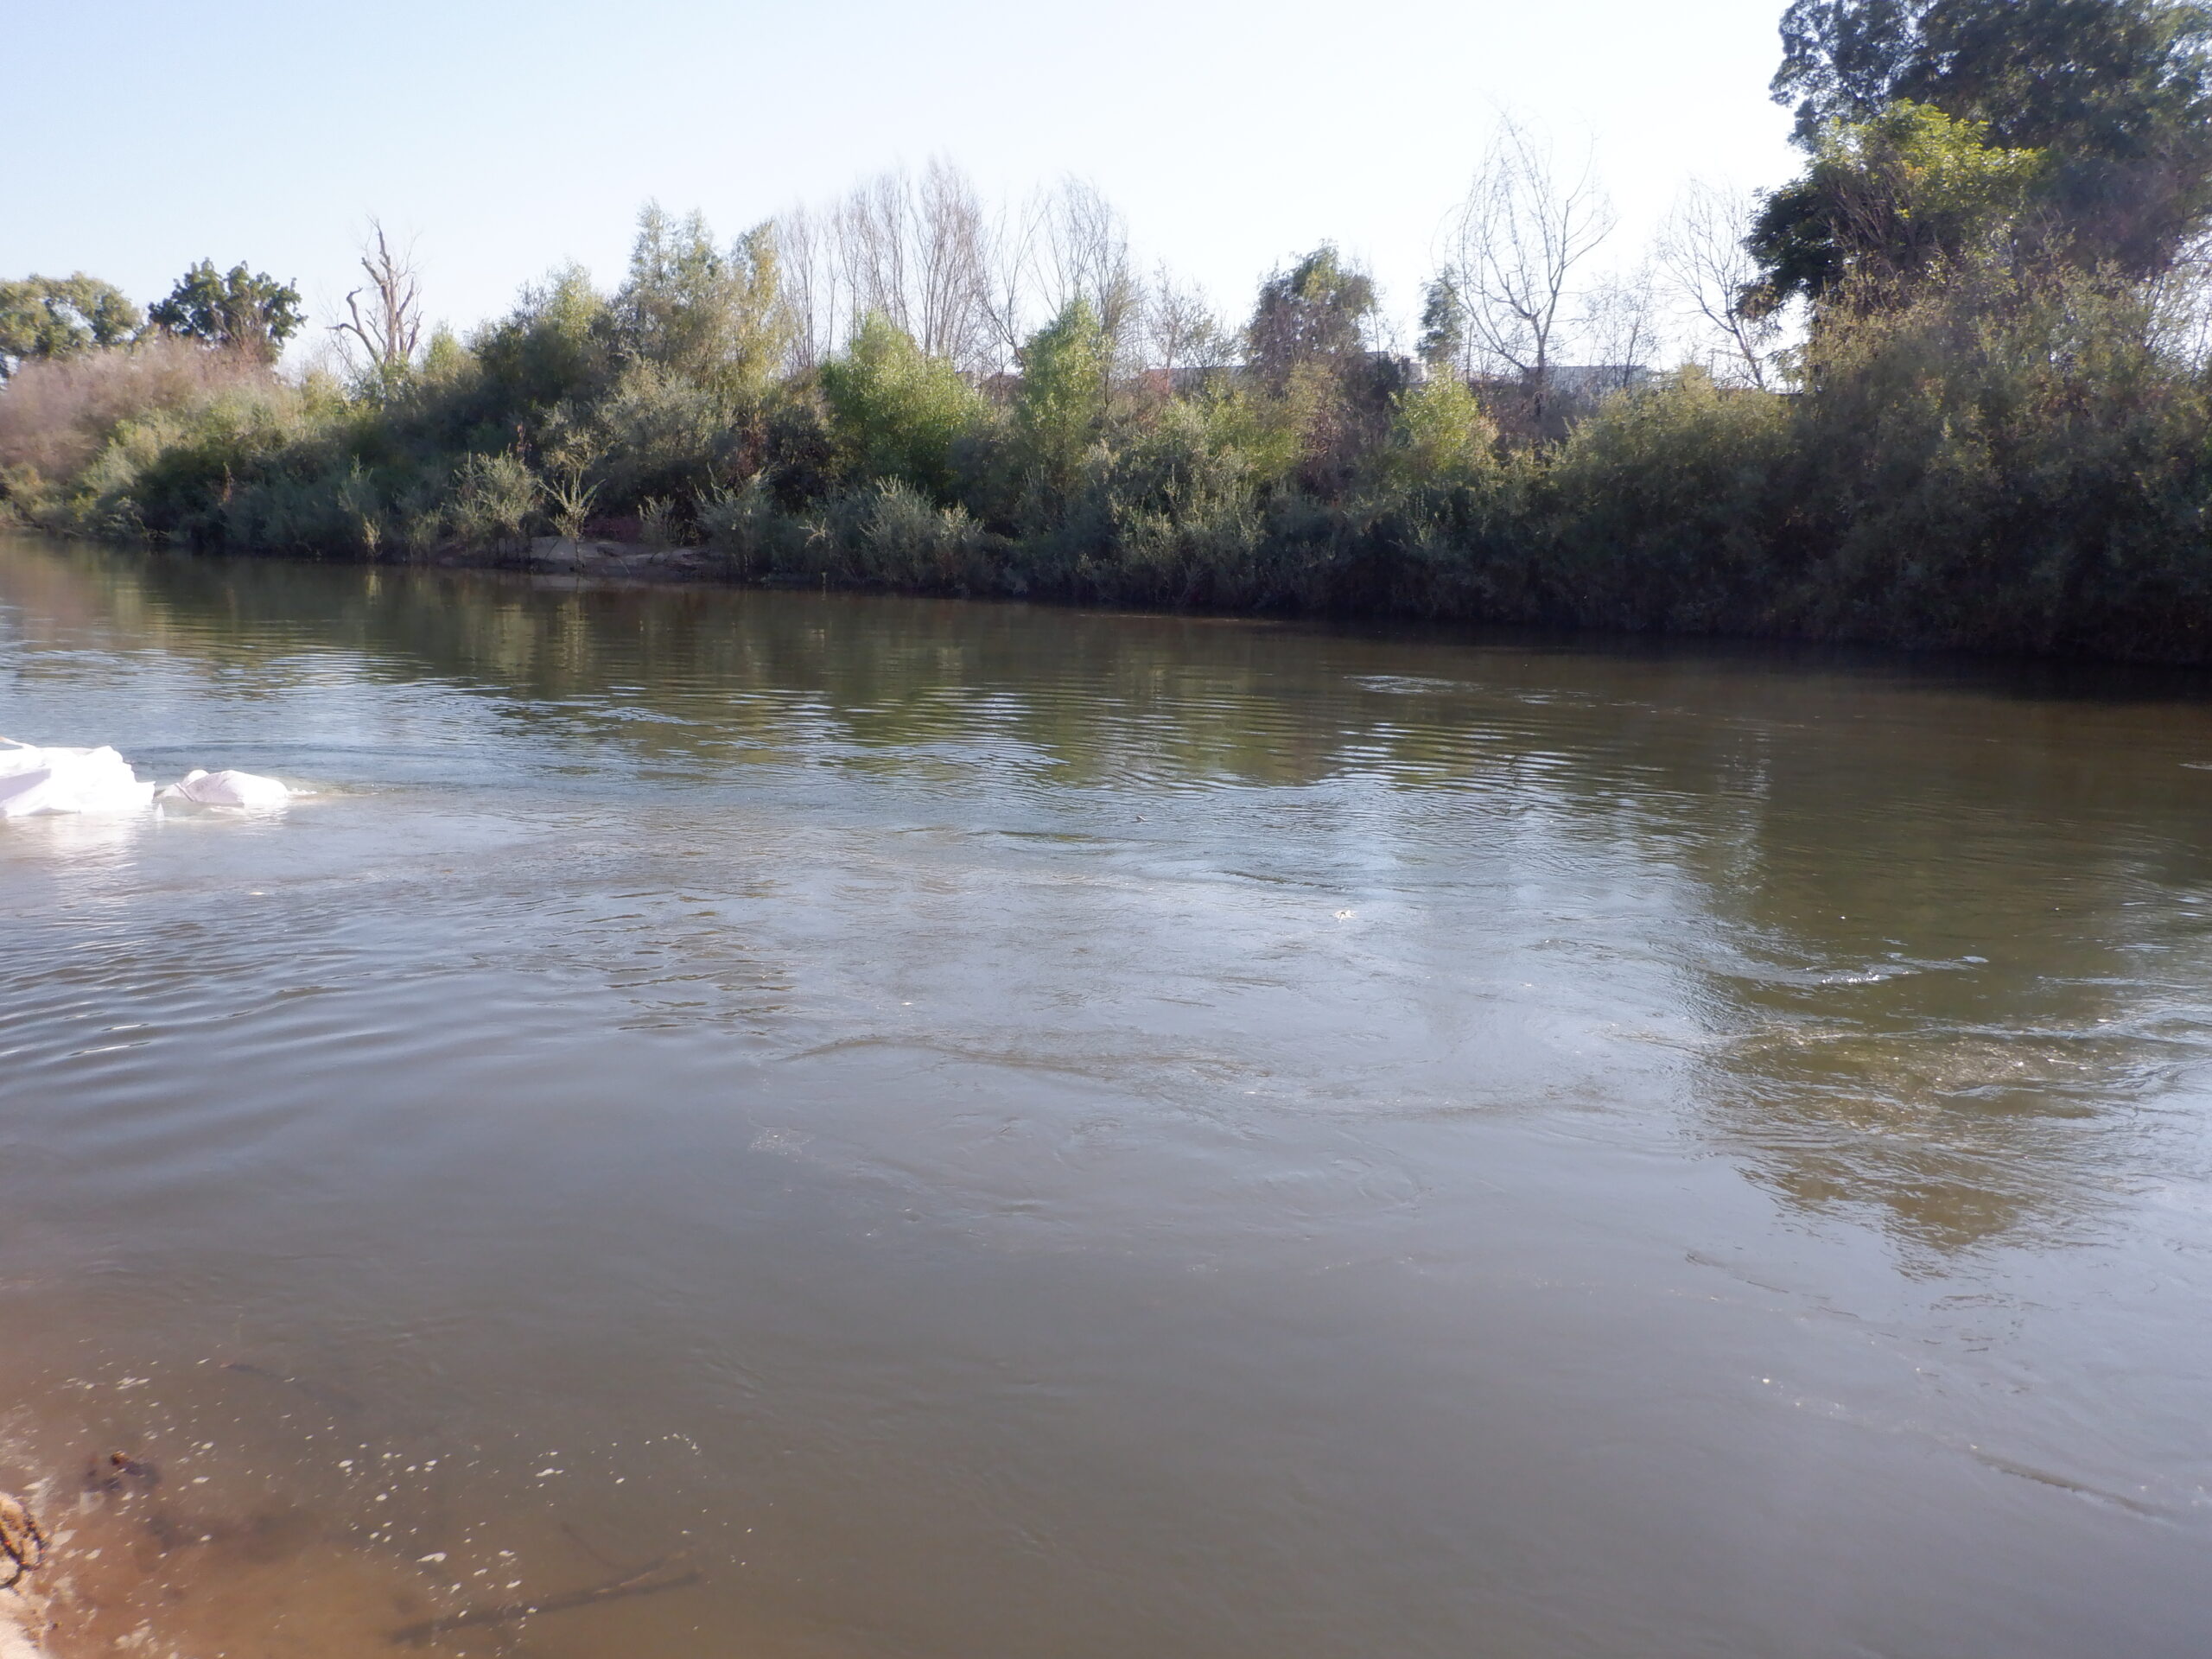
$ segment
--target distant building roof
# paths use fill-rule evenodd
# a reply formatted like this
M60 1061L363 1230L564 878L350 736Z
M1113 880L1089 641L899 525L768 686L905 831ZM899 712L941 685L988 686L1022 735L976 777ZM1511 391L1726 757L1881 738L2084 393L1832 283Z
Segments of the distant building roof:
M1612 391L1633 389L1647 384L1657 377L1653 370L1643 365L1626 364L1619 365L1560 365L1551 366L1548 378L1556 391L1575 397L1596 397Z

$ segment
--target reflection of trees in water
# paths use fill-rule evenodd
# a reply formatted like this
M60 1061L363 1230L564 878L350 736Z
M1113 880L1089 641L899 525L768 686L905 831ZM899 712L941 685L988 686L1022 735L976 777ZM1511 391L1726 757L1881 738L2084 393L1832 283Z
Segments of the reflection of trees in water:
M461 573L130 556L74 547L61 554L20 542L10 548L4 580L48 614L97 615L137 645L164 647L217 672L225 661L299 651L355 654L357 671L371 677L436 677L505 698L510 715L560 734L620 743L644 756L791 751L834 743L861 750L987 743L1019 746L1032 769L1069 784L1155 775L1167 781L1230 778L1261 783L1313 781L1332 770L1336 731L1269 718L1276 706L1253 690L1272 629L1158 616L1134 619L995 606L698 588L569 588Z
M1242 622L791 593L571 588L451 573L142 556L11 543L0 580L43 613L169 652L211 677L246 656L325 677L333 651L368 679L433 678L499 700L501 715L550 741L613 744L644 762L699 767L804 758L885 770L951 766L1047 788L1285 788L1370 778L1402 804L1345 830L1390 842L1425 836L1447 877L1471 861L1532 861L1548 885L1586 883L1592 908L1572 925L1671 956L1693 1015L1713 1037L1695 1072L1710 1131L1758 1180L1798 1205L1871 1207L1902 1237L1938 1251L2067 1230L2140 1154L2114 1109L2165 1095L2203 1041L2191 1001L2206 963L2202 923L2172 896L2212 887L2199 830L2212 778L2180 762L2212 757L2212 723L2166 679L1859 664L1653 645L1602 652L1375 638ZM1696 895L1675 935L1611 906L1595 860Z
M1405 670L1409 652L1447 657L1446 649L1233 620L1107 613L995 604L718 588L580 587L461 572L147 556L16 542L0 572L10 588L38 586L37 609L75 616L92 613L133 645L164 648L210 677L251 657L268 684L281 685L292 653L302 681L327 670L316 658L343 652L348 671L372 679L436 678L503 699L505 715L558 736L618 743L643 757L777 755L838 746L850 757L942 748L1058 785L1313 785L1354 769L1404 782L1458 781L1501 767L1535 779L1546 721L1536 708L1472 687L1471 701L1408 698L1362 682Z
M2171 1095L2205 1050L2196 998L2207 958L2203 923L2183 896L2203 891L2212 873L2200 850L2204 779L2177 764L2176 738L2208 731L2196 709L2115 702L2041 704L1955 692L1866 697L1792 740L1761 740L1758 762L1735 768L1750 783L1714 804L1733 824L1690 844L1713 925L1687 955L1706 992L1716 1040L1700 1075L1714 1123L1763 1184L1808 1208L1872 1208L1904 1240L1937 1251L2067 1235L2146 1161L2160 1115L2132 1111Z

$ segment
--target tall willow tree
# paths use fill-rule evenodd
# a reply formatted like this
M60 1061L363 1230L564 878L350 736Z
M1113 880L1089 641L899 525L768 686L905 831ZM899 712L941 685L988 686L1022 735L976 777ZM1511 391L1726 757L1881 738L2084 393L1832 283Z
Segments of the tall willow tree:
M1017 464L1024 475L1025 497L1033 500L1063 501L1073 490L1084 455L1098 435L1105 418L1113 345L1089 298L1078 296L1067 302L1055 320L1032 337L1021 351L1022 379L1011 411Z
M782 364L791 327L781 295L773 227L763 224L739 238L727 252L717 246L703 218L696 211L678 220L651 203L642 211L626 282L613 301L617 339L621 352L713 391L735 392L763 385Z

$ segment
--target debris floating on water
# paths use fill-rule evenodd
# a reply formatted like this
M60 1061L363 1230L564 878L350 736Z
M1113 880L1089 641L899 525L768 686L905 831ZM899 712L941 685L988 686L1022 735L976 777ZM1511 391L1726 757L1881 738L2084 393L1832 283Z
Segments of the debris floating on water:
M112 747L41 747L0 737L0 819L66 814L106 814L139 812L156 803L252 809L281 808L302 791L273 779L234 770L194 769L177 783L158 790L153 782L139 780L132 766Z
M138 780L131 766L111 747L42 747L0 738L0 818L16 818L50 814L100 813L143 810L154 798L154 784Z
M175 801L201 805L256 808L283 806L296 791L274 779L228 769L212 772L196 768L178 783L160 790L154 798L162 802Z

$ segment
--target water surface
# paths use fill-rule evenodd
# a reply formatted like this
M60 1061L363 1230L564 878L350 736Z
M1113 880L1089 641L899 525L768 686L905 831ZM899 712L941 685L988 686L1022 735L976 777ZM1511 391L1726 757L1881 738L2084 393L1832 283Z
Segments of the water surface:
M60 1647L213 1655L1110 1656L2196 1656L2209 1649L2212 1075L2212 706L2201 683L1701 647L1570 645L808 594L661 590L115 552L0 541L0 732L36 742L114 742L147 776L231 765L313 785L289 813L0 824L0 1486L34 1484L67 1531ZM553 1601L645 1573L650 1593L423 1633L424 1622Z

